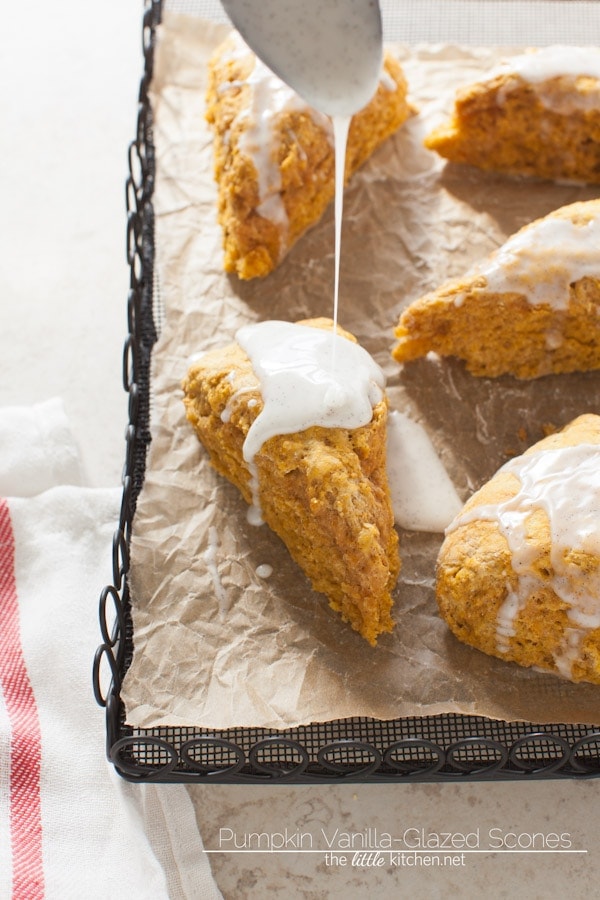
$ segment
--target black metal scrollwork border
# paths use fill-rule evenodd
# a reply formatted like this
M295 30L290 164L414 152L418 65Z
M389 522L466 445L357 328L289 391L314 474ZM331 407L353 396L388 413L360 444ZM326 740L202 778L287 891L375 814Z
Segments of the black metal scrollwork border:
M122 501L112 547L112 583L102 590L99 601L100 643L94 658L92 677L94 696L106 715L106 753L120 775L131 781L187 782L288 783L388 782L529 779L554 777L587 778L600 775L600 731L586 726L537 726L526 723L507 723L451 715L381 722L371 719L347 720L278 732L261 729L238 729L218 732L187 729L136 730L126 724L121 694L122 681L131 657L133 641L128 580L129 550L135 505L143 483L147 448L150 441L150 358L156 335L153 311L154 214L152 205L155 171L151 108L148 95L153 69L156 30L162 18L162 0L145 0L142 34L144 69L139 90L136 135L128 150L129 171L125 189L127 214L126 251L131 276L127 301L127 333L123 353L123 387L128 396L129 422L126 429Z
M127 651L127 642L129 594L127 580L129 565L129 546L135 502L143 481L145 451L149 443L149 363L152 346L156 338L152 315L152 235L153 223L152 196L154 181L154 155L151 134L152 125L148 91L152 76L155 33L161 17L162 3L155 0L146 0L143 17L142 44L144 67L138 95L138 112L136 134L128 149L128 174L125 187L127 217L126 236L126 257L131 275L127 300L127 337L124 344L122 368L123 386L128 395L128 423L125 434L125 460L122 478L123 491L118 525L113 538L112 555L112 583L104 588L100 596L99 614L102 642L96 651L93 667L93 689L97 703L106 708L109 746L113 747L118 735L118 718L113 710L119 698ZM108 670L110 677L109 688L105 694L102 686L103 674ZM107 614L109 605L113 615Z

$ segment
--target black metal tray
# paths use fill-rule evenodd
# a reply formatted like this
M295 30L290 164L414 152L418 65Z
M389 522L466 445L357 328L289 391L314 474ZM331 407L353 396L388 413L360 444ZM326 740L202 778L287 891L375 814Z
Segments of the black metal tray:
M101 642L94 659L93 684L96 700L106 711L106 753L118 773L127 780L144 782L231 783L447 782L462 780L526 780L553 777L588 778L600 775L600 729L582 725L513 723L472 716L449 715L381 721L369 718L346 719L280 731L258 728L215 730L164 727L140 730L127 724L120 690L134 650L128 579L128 550L137 498L144 482L146 453L150 440L150 359L157 332L154 319L153 288L154 235L153 193L155 169L151 110L147 94L152 76L156 28L161 18L163 0L145 0L142 31L144 70L140 85L136 135L129 148L129 175L126 182L127 230L127 258L130 268L130 286L127 303L128 332L123 354L123 385L130 401L120 518L113 538L112 583L103 589L99 603Z

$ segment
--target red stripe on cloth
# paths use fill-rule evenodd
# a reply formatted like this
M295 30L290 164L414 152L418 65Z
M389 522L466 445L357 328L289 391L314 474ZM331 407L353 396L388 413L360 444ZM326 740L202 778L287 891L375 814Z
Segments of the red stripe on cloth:
M0 499L0 680L11 730L10 753L10 821L12 856L12 900L38 900L44 896L44 882L42 852L41 797L40 775L41 771L41 732L36 702L28 675L21 642L19 613L15 571L15 545L9 509L5 500Z

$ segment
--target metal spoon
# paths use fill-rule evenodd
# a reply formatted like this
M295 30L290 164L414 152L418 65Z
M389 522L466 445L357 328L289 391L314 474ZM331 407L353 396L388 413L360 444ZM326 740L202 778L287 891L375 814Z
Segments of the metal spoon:
M256 55L277 75L314 108L330 116L349 117L365 106L376 92L382 61L382 22L378 0L222 0L222 5L233 24Z

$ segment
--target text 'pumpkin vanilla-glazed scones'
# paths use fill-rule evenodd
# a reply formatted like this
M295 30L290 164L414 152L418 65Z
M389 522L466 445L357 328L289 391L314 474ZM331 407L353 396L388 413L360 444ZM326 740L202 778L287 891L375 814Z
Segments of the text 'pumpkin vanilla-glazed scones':
M512 58L491 72L487 78L458 90L451 118L433 130L425 140L425 146L452 162L470 164L486 170L557 180L568 179L581 182L600 183L600 49L592 47L579 48L558 46L535 50Z
M304 570L315 590L326 595L332 608L373 646L381 633L392 631L392 590L397 580L400 564L386 469L387 404L381 370L348 332L339 329L335 337L336 379L329 378L333 337L331 320L319 319L302 323L268 322L247 326L237 332L235 344L206 352L190 369L184 383L184 402L188 419L218 472L235 484L250 505L251 521L264 521L282 539L296 563Z
M456 278L409 304L401 315L395 333L398 342L393 350L393 357L402 364L432 352L461 359L473 375L494 377L509 374L521 379L600 368L600 200L592 200L568 205L524 227L488 258L475 266L461 278Z
M503 466L490 481L472 496L447 530L437 563L437 602L442 616L458 639L486 653L520 665L549 671L575 682L585 681L600 684L600 416L589 414L578 417L559 433L549 436Z
M275 268L302 234L319 220L333 198L335 162L332 124L329 118L312 109L257 58L235 31L215 52L209 63L206 118L213 130L214 170L218 188L218 218L223 231L224 269L244 279L265 276ZM346 159L346 181L383 141L398 129L412 112L407 97L407 85L400 63L386 53L379 87L371 102L353 118L350 126Z

